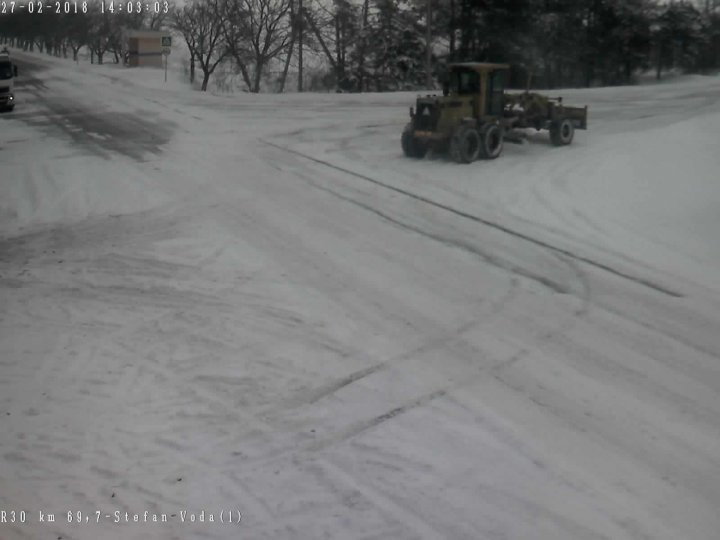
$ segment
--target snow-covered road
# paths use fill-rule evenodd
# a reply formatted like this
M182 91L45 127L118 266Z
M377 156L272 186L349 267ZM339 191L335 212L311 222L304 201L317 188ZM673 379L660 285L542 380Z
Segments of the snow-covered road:
M27 523L0 523L0 539L342 538L413 539L716 539L720 524L720 261L716 135L720 111L720 78L696 77L660 85L564 92L567 102L590 105L591 127L569 148L553 149L541 133L493 161L460 166L440 158L411 161L401 155L399 137L413 94L205 96L156 79L156 73L27 58L34 83L19 88L16 111L0 118L0 511L27 510ZM222 510L243 513L239 524L216 523ZM56 522L39 521L39 512L55 514ZM189 522L204 509L206 522Z

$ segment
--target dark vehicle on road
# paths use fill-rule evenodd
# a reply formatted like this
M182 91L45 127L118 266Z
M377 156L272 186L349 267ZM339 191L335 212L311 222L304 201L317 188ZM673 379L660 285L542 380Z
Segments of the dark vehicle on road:
M8 53L3 51L0 55L0 110L13 110L15 105L14 88L14 80L17 76L17 66L13 64Z

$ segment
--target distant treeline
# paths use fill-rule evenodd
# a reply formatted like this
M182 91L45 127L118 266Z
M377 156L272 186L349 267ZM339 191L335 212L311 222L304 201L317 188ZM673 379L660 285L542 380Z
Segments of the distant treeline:
M298 74L298 89L336 88L345 91L413 89L424 86L452 61L483 61L512 63L514 85L523 85L530 76L534 87L613 85L631 83L638 72L652 70L659 79L666 70L677 69L689 72L706 72L720 68L720 0L673 1L645 0L188 0L182 7L166 2L116 2L95 0L58 3L59 9L45 9L42 14L26 10L0 15L0 43L75 59L82 46L90 51L91 61L123 61L127 46L124 29L171 29L188 44L190 78L201 72L203 90L218 65L232 65L249 92L265 89L283 91L289 70ZM302 73L308 55L325 60L326 70Z
M608 85L630 83L636 71L653 69L658 79L666 69L702 72L720 68L720 0L677 1L631 0L445 0L441 3L448 8L443 12L451 31L449 49L450 57L506 61L532 71L534 83L542 87Z

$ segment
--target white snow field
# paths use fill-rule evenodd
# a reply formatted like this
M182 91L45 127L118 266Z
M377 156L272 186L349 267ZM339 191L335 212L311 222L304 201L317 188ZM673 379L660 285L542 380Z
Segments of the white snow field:
M0 513L0 539L369 539L717 540L720 530L720 77L682 77L663 84L561 92L567 103L590 106L590 127L570 147L554 148L542 132L520 145L507 144L499 160L459 166L441 157L406 160L398 142L415 94L208 95L162 80L162 71L86 65L13 52L21 64L16 110L0 116Z

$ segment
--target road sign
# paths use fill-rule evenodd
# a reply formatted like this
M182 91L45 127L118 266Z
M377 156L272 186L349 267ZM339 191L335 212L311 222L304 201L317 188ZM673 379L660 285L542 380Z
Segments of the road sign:
M170 54L171 50L171 48L169 47L163 47L162 50L162 54L166 56Z
M171 36L162 36L161 39L161 46L165 48L170 48L172 43L172 39Z

